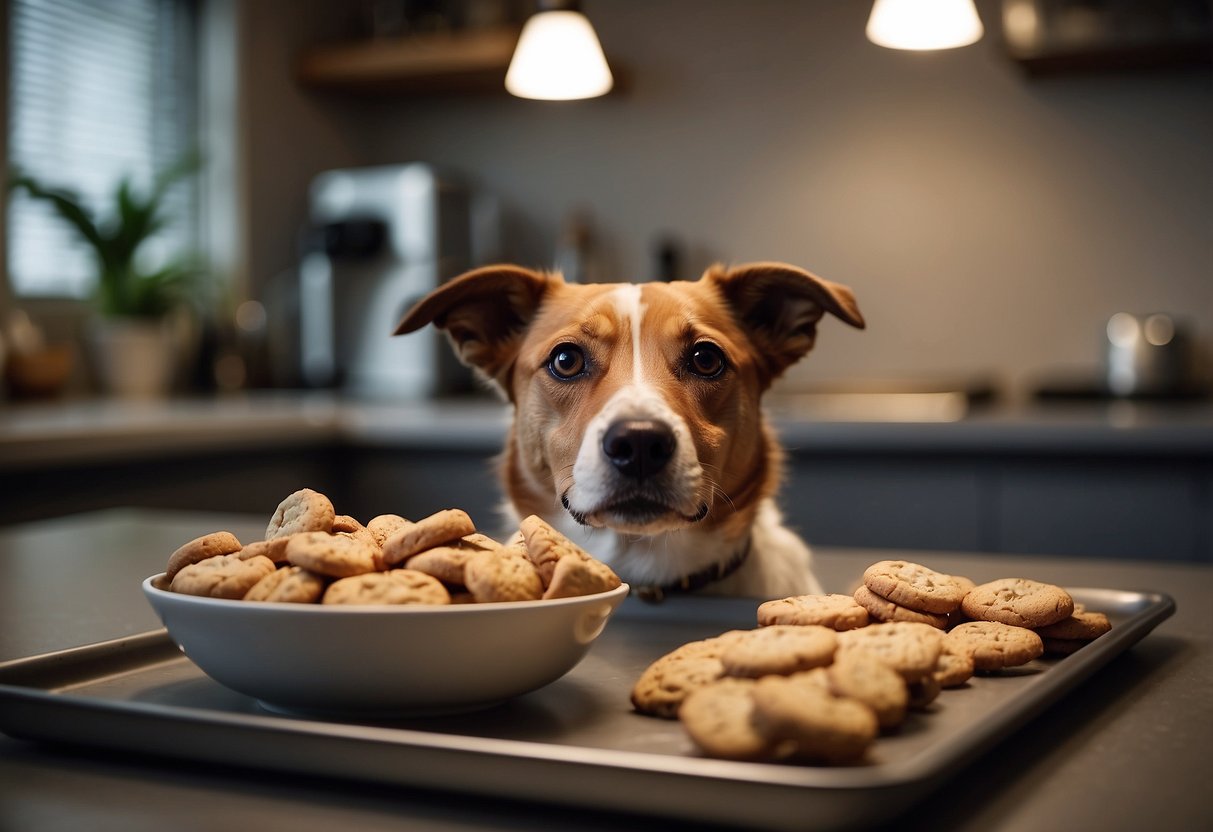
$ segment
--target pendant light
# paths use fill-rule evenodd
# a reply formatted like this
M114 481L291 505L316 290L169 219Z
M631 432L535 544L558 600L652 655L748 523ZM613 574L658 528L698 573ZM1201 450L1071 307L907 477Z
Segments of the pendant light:
M578 4L569 0L540 0L538 12L528 19L522 31L505 78L505 86L511 94L524 98L548 100L571 100L598 97L610 91L614 82L596 33L589 21L578 9Z
M972 44L982 37L984 30L972 0L875 0L866 29L867 38L874 43L890 48L908 50L933 50L954 48Z

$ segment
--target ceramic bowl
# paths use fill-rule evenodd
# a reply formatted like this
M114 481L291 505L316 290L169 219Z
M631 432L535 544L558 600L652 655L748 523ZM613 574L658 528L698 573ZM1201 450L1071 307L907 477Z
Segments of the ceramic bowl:
M179 594L157 588L162 574L144 580L142 590L176 644L207 675L227 687L255 698L267 709L321 714L404 715L466 711L486 707L552 683L573 668L585 655L629 590L627 585L596 595L541 601L430 606L355 606L234 601Z

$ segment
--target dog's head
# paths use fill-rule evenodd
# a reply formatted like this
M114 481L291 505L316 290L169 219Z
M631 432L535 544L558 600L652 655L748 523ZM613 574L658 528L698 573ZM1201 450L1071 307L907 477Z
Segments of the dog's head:
M850 289L786 264L760 263L731 268L712 267L696 282L570 285L559 276L506 265L481 268L448 282L418 303L401 321L396 334L411 332L431 322L447 332L460 358L497 386L515 404L515 423L505 459L507 487L520 514L550 515L561 507L581 524L636 534L655 534L699 524L750 522L753 506L775 486L775 462L760 410L760 395L789 366L812 349L819 321L827 311L856 328L865 326Z

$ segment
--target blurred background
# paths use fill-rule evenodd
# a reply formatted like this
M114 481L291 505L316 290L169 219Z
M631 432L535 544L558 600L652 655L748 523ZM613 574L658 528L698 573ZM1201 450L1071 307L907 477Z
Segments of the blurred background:
M487 462L503 438L504 410L456 366L435 333L386 337L407 304L464 269L505 259L588 282L694 279L711 263L782 259L853 288L869 325L861 332L827 321L813 353L776 386L767 403L790 452L785 510L811 542L1213 561L1213 38L1205 0L978 0L965 46L895 42L867 0L587 0L577 5L605 53L610 85L578 100L536 100L505 89L522 28L571 4L520 0L2 0L5 171L0 312L5 389L0 428L6 523L119 504L269 512L281 497L305 483L328 491L354 515L466 505L491 517L500 495ZM910 0L909 24L931 22ZM539 71L571 85L573 70Z

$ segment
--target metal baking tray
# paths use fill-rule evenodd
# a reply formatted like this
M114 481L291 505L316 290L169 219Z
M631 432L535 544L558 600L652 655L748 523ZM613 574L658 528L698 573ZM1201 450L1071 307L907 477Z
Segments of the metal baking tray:
M364 781L514 798L699 821L784 829L864 827L898 815L1147 634L1176 609L1172 598L1162 594L1098 589L1070 589L1076 600L1111 617L1113 630L1068 658L1035 662L997 675L976 677L965 687L944 692L927 712L913 713L897 734L879 738L867 765L838 767L719 761L699 756L678 723L637 715L628 702L631 686L651 660L684 642L754 625L756 602L735 599L679 598L654 607L628 598L584 661L563 679L537 691L480 713L386 722L327 721L269 713L252 699L218 685L183 656L163 630L0 664L0 730L15 737Z

